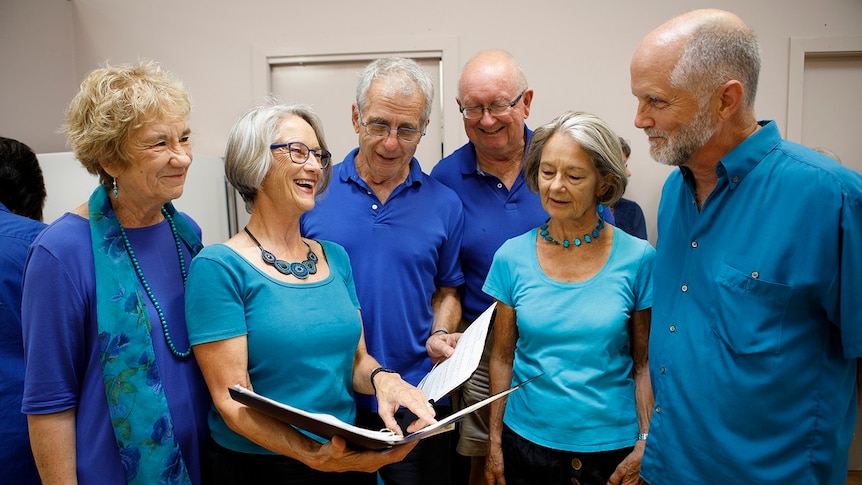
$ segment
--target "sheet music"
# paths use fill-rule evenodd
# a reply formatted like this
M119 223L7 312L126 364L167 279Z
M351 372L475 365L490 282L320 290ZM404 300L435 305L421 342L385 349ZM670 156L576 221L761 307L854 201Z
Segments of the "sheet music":
M445 397L469 379L478 367L486 343L491 321L496 307L496 301L470 324L459 339L452 356L435 366L422 380L417 387L425 393L427 397L435 402Z

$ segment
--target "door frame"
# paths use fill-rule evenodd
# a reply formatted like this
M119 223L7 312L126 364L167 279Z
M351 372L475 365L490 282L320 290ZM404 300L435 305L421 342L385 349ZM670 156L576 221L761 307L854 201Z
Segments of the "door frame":
M862 36L849 36L845 37L790 37L790 43L787 104L786 139L801 144L803 132L803 109L805 62L807 57L820 57L854 55L862 55Z

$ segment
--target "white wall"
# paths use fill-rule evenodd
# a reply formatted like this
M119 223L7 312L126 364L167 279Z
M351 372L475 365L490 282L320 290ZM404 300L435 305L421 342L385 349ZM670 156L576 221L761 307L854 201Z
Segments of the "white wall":
M288 2L281 0L248 0L241 2L205 0L72 0L0 0L0 78L4 89L0 90L0 135L16 137L30 144L36 152L64 151L62 136L56 133L65 106L85 73L101 64L131 62L144 57L157 60L184 80L194 99L192 124L195 153L220 156L229 129L240 112L258 100L254 78L267 73L253 72L260 52L307 50L313 54L321 43L349 45L359 39L402 39L413 36L454 36L457 40L457 59L443 68L457 71L473 53L485 48L504 48L520 60L536 93L529 124L534 128L567 109L592 111L605 119L632 143L632 181L627 195L641 203L647 216L651 239L655 242L654 220L661 185L669 170L650 160L645 136L632 126L635 102L629 91L628 67L631 54L642 36L666 19L690 8L717 6L737 12L759 33L765 57L757 108L760 117L777 119L783 130L786 116L789 37L846 36L862 34L862 3L858 0L726 0L715 2L674 0L589 2L574 0L547 0L535 3L444 0L372 7L368 3L345 0L322 2ZM458 123L452 92L444 100L444 121ZM467 139L459 129L457 139L444 139L447 154Z

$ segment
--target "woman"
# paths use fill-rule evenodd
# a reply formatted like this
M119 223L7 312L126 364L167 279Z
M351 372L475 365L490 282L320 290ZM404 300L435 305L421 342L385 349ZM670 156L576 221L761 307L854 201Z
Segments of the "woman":
M247 227L223 244L209 246L196 257L191 266L187 297L187 322L194 351L211 392L214 408L209 420L212 436L207 449L216 483L356 484L374 477L359 474L326 472L371 471L404 457L412 447L407 445L387 454L348 451L340 437L326 444L231 399L227 388L238 384L271 398L311 412L330 414L351 424L355 417L353 391L376 395L386 427L401 432L392 415L402 403L420 418L409 430L434 422L433 412L422 392L403 381L398 374L381 368L366 350L348 255L342 247L331 242L308 240L299 235L300 216L315 206L315 196L326 188L331 175L331 154L327 151L319 120L305 105L277 105L256 107L239 119L229 136L225 159L226 178L240 193L251 215Z
M27 415L34 454L43 483L87 483L202 484L200 459L207 432L205 419L210 399L189 345L185 324L183 292L188 264L201 247L199 226L175 210L170 201L180 197L192 156L189 140L190 98L181 83L149 61L138 65L100 68L88 74L68 109L64 129L75 156L89 172L99 176L100 184L86 203L60 217L35 240L25 271L22 310L26 364L23 410Z
M624 191L627 180L618 138L602 120L586 113L568 112L535 131L526 158L525 173L529 187L538 194L550 218L545 224L507 242L496 252L483 289L498 301L494 343L490 362L491 394L497 393L524 379L543 373L534 383L492 404L488 464L485 471L489 483L526 484L579 484L636 483L653 400L648 371L647 349L651 302L651 272L654 250L649 244L605 223L599 214L605 204L614 204Z

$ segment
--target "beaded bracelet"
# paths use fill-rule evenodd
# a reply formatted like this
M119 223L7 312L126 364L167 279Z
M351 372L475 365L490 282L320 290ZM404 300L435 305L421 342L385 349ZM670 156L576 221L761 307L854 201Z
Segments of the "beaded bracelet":
M376 395L377 391L374 381L375 376L380 372L391 373L397 374L398 372L392 369L386 368L380 366L372 371L370 375L370 381L373 391L374 395Z

